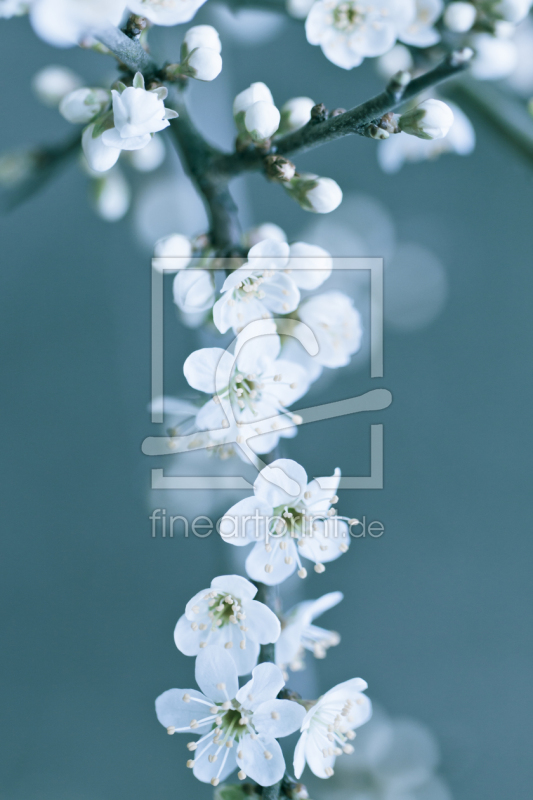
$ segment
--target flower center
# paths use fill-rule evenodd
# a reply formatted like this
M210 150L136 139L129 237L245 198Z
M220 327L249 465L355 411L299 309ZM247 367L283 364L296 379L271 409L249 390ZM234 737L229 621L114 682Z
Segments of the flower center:
M333 12L333 24L338 30L347 31L352 31L358 26L362 25L366 19L366 15L363 8L356 3L346 2L336 6Z

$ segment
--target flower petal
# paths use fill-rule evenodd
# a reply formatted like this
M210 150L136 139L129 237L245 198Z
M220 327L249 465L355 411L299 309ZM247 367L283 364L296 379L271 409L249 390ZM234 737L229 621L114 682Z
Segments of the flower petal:
M223 780L233 772L236 766L236 755L235 748L222 747L212 742L208 745L202 743L194 754L194 762L193 773L196 778L202 782L206 783L210 783L213 778L218 778L219 782ZM217 759L214 761L209 761L210 756Z
M253 711L259 707L262 703L276 698L279 692L285 684L282 672L276 665L270 662L265 662L255 667L252 673L252 679L238 691L236 698L245 708Z
M209 716L210 699L194 689L171 689L158 696L155 704L158 721L167 728L172 727L176 728L178 732L183 732L179 729L190 730L190 722L195 719L200 720ZM198 726L194 731L202 732L211 727L212 723L208 721ZM183 701L183 696L191 698Z
M264 541L266 530L266 523L272 512L272 508L253 495L238 502L228 510L221 519L219 525L219 530L223 540L233 545L242 546Z
M274 612L263 603L253 600L246 604L246 615L249 638L262 644L273 643L277 641L281 631L280 621Z
M213 646L202 650L196 659L195 672L195 678L201 690L210 698L217 702L223 702L236 696L238 689L238 678L235 663L227 651L223 647Z
M211 583L211 588L231 595L241 600L253 600L257 592L257 588L245 578L239 575L225 575L214 578Z
M254 484L254 490L257 498L273 508L283 505L292 505L296 503L305 490L307 483L307 475L303 467L293 460L287 459L277 459L260 472Z
M280 550L278 540L271 539L272 551L268 552L264 542L258 542L247 557L245 564L247 574L254 580L262 582L270 586L276 585L282 582L292 575L298 566L294 555L295 547L293 540L289 540L287 550ZM287 563L288 558L292 559ZM269 567L268 571L264 568Z
M304 731L300 737L296 746L294 753L293 768L296 779L300 778L305 767L305 749L308 732Z
M290 245L290 259L287 268L291 270L291 277L299 288L307 290L313 290L317 288L330 276L333 264L331 255L324 249L316 245L301 242L297 242Z
M253 740L248 734L239 742L239 747L237 761L239 767L251 778L261 786L270 786L281 780L285 771L285 761L280 746L276 740L268 737L259 736Z
M227 357L231 358L228 352L220 348L202 348L191 353L185 361L183 369L184 374L190 386L200 391L210 394L214 394L216 389L215 378L226 365ZM225 361L219 366L222 359Z
M263 703L255 710L253 718L253 723L258 733L267 735L276 738L280 738L291 734L300 729L301 725L306 714L305 708L297 702L286 700L281 700L275 699Z

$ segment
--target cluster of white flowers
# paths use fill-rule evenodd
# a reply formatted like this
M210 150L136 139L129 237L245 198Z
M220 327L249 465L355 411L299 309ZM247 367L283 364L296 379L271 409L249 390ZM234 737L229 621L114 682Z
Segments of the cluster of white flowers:
M287 675L285 668L302 668L301 655L306 648L322 659L328 647L338 644L341 637L311 624L315 617L342 601L342 593L334 592L315 601L303 602L280 618L265 604L256 600L257 587L239 575L225 575L214 578L209 588L200 590L190 599L174 630L175 646L185 655L196 657L195 677L200 689L170 689L156 699L156 715L169 734L184 733L201 736L186 745L192 756L186 763L198 779L216 786L237 768L240 781L249 776L261 786L271 786L283 778L287 764L277 739L301 731L295 750L293 768L298 779L307 764L314 774L325 779L333 776L336 757L353 752L354 731L371 718L371 702L364 693L367 683L358 677L335 686L317 700L280 699ZM315 562L315 571L323 572L322 561L335 559L347 550L347 525L331 508L341 474L308 482L305 470L294 461L279 459L261 471L254 485L254 496L233 506L224 517L219 531L224 539L238 545L256 543L245 565L249 576L263 583L280 584L299 566L298 575L305 577L299 554ZM260 645L275 645L275 661L260 662ZM239 688L239 677L251 673L251 679ZM228 530L227 522L233 522L233 531Z

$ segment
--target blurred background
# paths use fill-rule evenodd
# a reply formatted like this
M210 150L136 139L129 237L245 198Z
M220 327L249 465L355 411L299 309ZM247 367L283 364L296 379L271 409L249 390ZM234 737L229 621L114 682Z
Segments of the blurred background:
M386 265L385 376L371 381L364 350L353 366L322 378L302 404L340 399L383 385L395 398L389 410L305 426L284 452L304 464L309 475L369 473L369 424L385 424L385 489L341 493L340 513L383 522L383 537L355 539L347 555L304 583L307 598L342 588L346 599L318 623L341 633L341 645L289 682L320 691L356 675L368 680L370 697L380 706L373 733L386 728L413 748L400 757L399 772L415 756L448 785L418 786L386 798L484 800L528 796L532 782L533 660L531 558L531 374L533 273L530 269L533 172L465 106L476 130L477 147L471 156L446 155L384 175L377 163L375 141L351 137L297 158L297 166L338 180L347 202L326 219L310 217L277 188L254 175L234 185L245 226L271 220L284 228L290 240L313 237L336 254L384 256ZM154 240L170 232L201 233L204 214L175 161L169 139L167 160L150 176L127 174L136 191L129 215L113 225L97 217L88 202L89 180L74 163L30 202L1 218L2 440L2 731L0 797L5 800L105 800L212 796L185 768L185 739L167 736L154 716L154 698L168 688L193 686L193 662L175 649L172 630L189 597L218 574L236 569L233 550L217 539L151 538L150 511L158 506L193 514L221 514L240 496L150 491L150 468L163 466L169 475L196 471L198 460L147 459L139 450L144 437L155 433L147 412L150 388L150 254ZM235 17L210 2L194 20L218 25L223 43L224 71L214 83L193 86L192 111L200 126L220 145L231 145L231 98L253 81L266 80L278 104L303 94L332 108L352 106L380 90L382 83L371 63L349 72L338 69L305 41L302 24L272 15ZM54 50L35 37L25 18L0 23L2 121L0 149L61 140L71 129L55 110L43 108L31 92L31 77L46 64L70 65L89 85L113 73L113 60L79 50ZM171 279L167 277L166 390L173 395L187 388L181 370L185 356L207 338L178 324L171 305ZM363 761L371 728L357 756L367 777L357 783L344 758L334 781L309 783L312 798L382 798L385 784ZM163 59L177 53L182 29L158 30L156 51ZM366 291L360 285L353 291L365 316ZM285 588L289 604L303 587Z

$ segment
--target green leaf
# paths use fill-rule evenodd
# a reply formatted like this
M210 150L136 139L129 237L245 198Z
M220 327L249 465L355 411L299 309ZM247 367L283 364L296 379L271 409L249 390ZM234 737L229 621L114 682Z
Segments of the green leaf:
M260 796L255 792L255 787L250 784L222 784L216 788L214 794L214 800L260 800Z
M144 89L145 85L144 78L141 72L136 72L134 77L133 80L133 87L139 89Z

